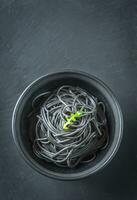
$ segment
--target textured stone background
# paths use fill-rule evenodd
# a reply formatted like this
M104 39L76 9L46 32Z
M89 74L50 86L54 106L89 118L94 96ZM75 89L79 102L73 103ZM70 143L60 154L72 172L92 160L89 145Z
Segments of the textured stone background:
M0 0L0 200L7 200L82 200L137 200L137 99L137 79L136 50L136 15L137 17L136 1L128 0L47 0ZM82 180L69 182L59 181L42 176L30 168L23 160L18 153L13 141L11 129L11 122L12 112L17 99L26 86L38 77L47 73L63 70L64 69L76 69L85 71L96 76L101 79L112 89L121 105L124 117L124 135L122 143L117 154L110 164L104 169L98 173Z

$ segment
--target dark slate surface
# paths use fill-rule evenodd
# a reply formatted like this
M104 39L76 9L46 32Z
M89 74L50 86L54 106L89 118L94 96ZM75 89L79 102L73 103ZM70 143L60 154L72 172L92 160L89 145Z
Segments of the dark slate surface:
M136 21L137 14L136 1L118 0L54 0L0 0L0 99L0 199L3 200L65 200L88 200L92 199L97 200L137 200L137 85L136 44ZM121 105L124 117L124 137L120 148L117 154L111 163L102 171L83 180L68 182L54 180L40 175L29 167L20 156L14 144L11 131L11 122L12 112L17 99L26 86L41 75L51 72L62 70L63 69L76 69L85 71L96 76L104 81L114 92Z

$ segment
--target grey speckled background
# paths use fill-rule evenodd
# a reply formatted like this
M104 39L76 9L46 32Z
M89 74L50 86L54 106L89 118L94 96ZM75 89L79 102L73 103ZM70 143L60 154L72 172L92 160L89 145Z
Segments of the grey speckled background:
M65 200L93 200L137 200L137 106L137 72L136 57L137 53L136 48L136 22L137 12L136 1L128 0L103 0L38 0L0 0L0 104L0 199L3 200ZM124 117L124 135L122 143L118 153L110 164L102 171L85 179L73 182L66 182L54 180L43 176L32 170L20 157L14 144L11 131L11 122L12 112L17 99L26 86L41 75L61 70L63 69L76 69L85 71L96 76L104 81L114 92L121 105Z

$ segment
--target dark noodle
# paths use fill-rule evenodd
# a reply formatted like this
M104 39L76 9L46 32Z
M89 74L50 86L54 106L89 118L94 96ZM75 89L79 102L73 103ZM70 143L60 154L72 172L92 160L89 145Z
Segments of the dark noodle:
M41 96L44 100L44 101L40 108L39 114L37 115L37 119L35 131L35 137L33 143L33 150L36 156L49 162L52 162L59 166L72 168L76 166L80 163L87 163L93 161L96 157L97 151L103 149L107 146L108 142L108 133L107 120L105 111L105 107L104 103L100 101L94 96L89 94L81 88L67 85L63 85L58 89L53 92L46 92L36 96L32 103L32 107L35 108L36 101L40 101Z

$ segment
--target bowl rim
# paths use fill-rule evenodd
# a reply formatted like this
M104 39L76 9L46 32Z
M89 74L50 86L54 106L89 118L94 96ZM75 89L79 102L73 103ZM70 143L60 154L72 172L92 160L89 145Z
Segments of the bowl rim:
M12 133L14 141L20 154L24 159L28 165L41 174L45 175L49 177L61 180L75 180L79 179L84 178L99 171L105 167L114 157L119 148L122 139L123 133L123 117L122 113L121 108L115 96L110 88L101 80L95 76L82 71L76 70L61 70L63 71L52 72L54 73L49 73L45 75L39 77L29 84L21 94L18 99L15 105L12 116ZM111 153L104 162L103 162L96 168L94 170L90 171L90 169L80 172L78 172L74 174L65 174L51 171L43 167L31 158L26 151L24 152L20 145L17 137L16 124L16 115L21 102L23 98L27 91L31 89L32 86L42 79L48 77L46 76L51 76L59 74L63 74L61 73L74 73L78 75L79 74L93 80L94 81L98 82L98 84L102 86L109 95L111 98L117 110L117 114L119 118L119 132L117 141L115 146L112 152Z

